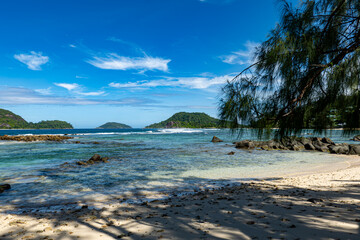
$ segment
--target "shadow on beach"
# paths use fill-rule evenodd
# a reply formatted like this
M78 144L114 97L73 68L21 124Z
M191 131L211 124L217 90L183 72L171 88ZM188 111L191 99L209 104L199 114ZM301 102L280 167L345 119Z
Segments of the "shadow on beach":
M341 189L315 190L294 187L287 185L278 185L275 178L275 182L267 181L256 181L244 183L239 186L226 187L214 190L205 190L189 195L177 196L167 199L138 204L116 203L105 205L101 208L95 208L79 203L75 208L59 210L55 212L27 211L9 214L4 213L1 217L1 239L162 239L307 239L359 239L360 209L360 186L359 181L337 180L347 182L346 188ZM199 181L210 181L210 179L199 179Z

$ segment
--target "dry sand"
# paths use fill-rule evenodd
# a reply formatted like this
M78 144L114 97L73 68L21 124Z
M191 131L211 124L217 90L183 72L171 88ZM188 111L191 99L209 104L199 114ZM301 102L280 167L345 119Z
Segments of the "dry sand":
M180 196L165 200L159 200L138 205L123 203L105 206L101 209L82 208L49 213L31 212L24 212L20 214L9 214L4 212L0 214L0 239L154 239L360 239L359 227L360 223L360 156L346 158L342 168L337 170L324 168L320 173L299 172L298 176L254 181L244 183L238 186L200 192L190 196Z

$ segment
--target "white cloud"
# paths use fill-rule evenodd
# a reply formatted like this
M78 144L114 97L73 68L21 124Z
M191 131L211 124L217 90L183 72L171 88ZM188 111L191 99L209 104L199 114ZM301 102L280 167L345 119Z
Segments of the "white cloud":
M81 86L75 83L70 84L66 83L54 83L54 85L65 88L66 89L70 91L76 89L80 87Z
M111 99L90 99L70 97L47 96L40 94L36 91L31 89L16 87L8 87L0 86L0 104L7 105L27 105L31 104L44 105L120 105L143 106L147 106L150 104L156 103L156 101L150 99L144 98L133 98Z
M183 87L193 89L206 89L216 85L220 85L224 84L229 80L230 80L235 76L231 75L223 75L225 76L211 77L176 77L178 78L172 77L167 77L163 79L155 80L148 81L148 80L134 82L122 83L117 83L113 82L109 84L110 87L119 88L138 88L161 87Z
M51 87L49 87L45 89L36 89L33 91L35 91L43 95L51 95Z
M91 92L87 92L75 91L75 93L80 95L87 96L99 96L105 94L105 92L103 91Z
M90 64L96 67L101 69L122 70L132 70L132 69L145 71L150 70L157 70L167 72L168 70L168 63L172 60L168 59L156 58L147 56L143 57L136 57L132 58L130 57L120 56L114 53L110 53L105 57L95 57L91 60L86 61Z
M14 58L28 66L29 69L34 70L41 70L41 65L45 64L49 61L49 57L47 56L43 56L41 52L39 52L31 51L30 54L16 54L15 53Z
M231 54L218 57L225 63L232 64L238 64L242 65L246 64L250 65L250 64L254 63L254 59L253 59L256 49L259 45L258 43L247 41L245 44L246 50L242 50L234 52Z
M54 83L54 85L67 89L67 90L72 92L72 93L84 96L99 96L105 94L105 92L104 91L88 92L84 92L82 86L76 83Z

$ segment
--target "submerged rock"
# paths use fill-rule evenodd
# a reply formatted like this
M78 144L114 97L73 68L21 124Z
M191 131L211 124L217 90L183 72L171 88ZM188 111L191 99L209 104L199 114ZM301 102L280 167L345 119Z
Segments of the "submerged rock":
M1 184L0 187L0 193L5 192L3 191L7 190L11 189L11 185L9 184Z
M13 141L34 142L32 141L61 141L69 139L73 139L73 137L64 136L58 135L33 135L27 136L19 135L15 136L3 135L4 136L0 136L0 140Z
M93 164L102 162L107 163L109 159L108 157L102 157L98 154L94 154L89 160L85 161L77 161L76 164L82 166L93 165Z
M211 141L211 142L215 143L219 142L223 142L224 141L215 136L214 135Z

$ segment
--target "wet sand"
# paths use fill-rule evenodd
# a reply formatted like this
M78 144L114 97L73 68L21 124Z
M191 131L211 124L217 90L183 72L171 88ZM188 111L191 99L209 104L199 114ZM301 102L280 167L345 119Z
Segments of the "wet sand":
M344 165L336 170L332 166L315 169L316 173L302 169L295 173L281 177L245 182L238 186L231 186L219 189L197 192L192 195L182 196L176 196L169 199L140 204L116 203L98 208L94 208L79 204L78 208L60 210L56 212L46 212L26 211L18 214L0 213L0 239L360 239L360 157L356 156L345 157Z

